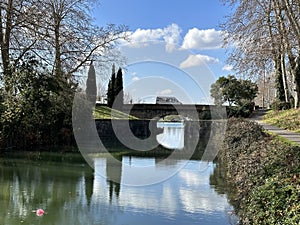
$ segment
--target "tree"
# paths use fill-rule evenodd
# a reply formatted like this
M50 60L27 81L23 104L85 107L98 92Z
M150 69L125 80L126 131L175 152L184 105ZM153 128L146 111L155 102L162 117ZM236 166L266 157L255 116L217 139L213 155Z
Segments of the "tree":
M95 82L95 71L94 66L105 66L118 59L113 51L118 39L127 39L127 28L123 26L109 25L105 27L100 27L93 24L91 13L92 5L99 0L1 0L0 5L0 50L1 54L0 71L0 77L1 83L0 87L1 99L0 135L2 135L14 145L21 142L25 145L30 142L37 144L57 144L61 137L60 133L62 128L67 128L71 134L72 101L77 87L76 77L90 60L95 62L90 67L87 83L87 94L92 102L94 102L96 89ZM0 136L0 141L4 139Z
M38 40L35 34L38 21L38 18L42 15L38 15L38 11L33 9L33 5L38 1L36 0L9 0L5 1L0 1L0 35L1 57L1 65L3 73L2 78L5 86L7 80L13 73L15 68L26 55L30 51L35 47ZM46 33L38 35L41 38L45 37Z
M99 2L96 0L92 1L88 0L46 0L43 8L49 13L46 13L48 23L46 26L50 36L45 41L45 42L50 50L54 51L54 57L48 57L49 62L53 62L56 74L63 73L69 77L80 69L87 61L92 60L96 62L102 62L110 59L108 55L115 45L115 41L119 39L126 39L127 35L125 31L127 31L126 26L120 26L110 25L106 27L100 27L93 25L91 16L89 13L93 7L93 3Z
M237 79L233 76L228 76L227 78L225 77L221 77L213 84L212 84L210 92L211 92L211 96L214 98L216 106L217 105L221 105L225 103L226 102L228 102L229 106L230 106L236 102L238 98L238 93L239 89L238 86L239 84Z
M122 106L124 102L123 82L123 77L122 70L123 69L119 68L116 76L115 71L115 66L113 63L112 70L112 74L108 84L107 99L107 103L109 107L112 107L114 105L118 108L122 107Z
M101 64L108 61L115 60L115 54L112 53L116 41L120 39L127 39L127 26L108 25L107 27L99 27L94 25L90 13L96 0L91 1L87 0L8 0L0 2L0 39L2 67L4 77L10 77L14 69L18 62L23 60L25 54L29 52L45 63L48 68L52 68L52 73L69 79L83 68L89 60L93 60L97 63Z
M114 92L115 98L115 105L119 108L123 105L124 101L123 84L123 77L122 70L120 67L117 73L115 84L115 88Z
M214 99L216 105L221 105L227 102L231 107L234 104L238 106L243 106L243 105L253 101L257 94L258 90L258 88L256 84L249 80L236 79L234 76L230 75L227 77L220 77L216 82L211 85L211 95Z
M299 13L300 1L278 0L267 1L257 0L223 0L228 3L236 9L223 25L224 30L226 30L226 35L225 40L228 47L234 43L234 47L228 60L239 74L245 74L249 76L258 75L263 77L266 71L272 72L274 69L276 73L277 86L280 100L289 101L289 89L287 79L287 67L290 67L294 83L293 94L295 101L295 108L298 105L300 92L300 36Z
M47 146L61 144L67 133L71 134L71 126L72 104L76 86L72 82L68 82L64 79L56 79L49 71L41 69L40 62L33 56L28 56L25 61L17 65L9 82L13 82L13 91L6 95L2 105L4 106L1 116L1 133L6 141L6 145L21 148L33 146L43 145ZM62 132L62 130L67 131L69 132Z
M115 66L113 63L112 70L112 74L108 84L107 99L107 103L109 108L110 106L110 109L113 105L115 96Z
M92 103L96 103L97 92L96 77L95 69L93 65L93 62L91 62L90 67L88 72L88 76L86 84L86 92L87 100Z

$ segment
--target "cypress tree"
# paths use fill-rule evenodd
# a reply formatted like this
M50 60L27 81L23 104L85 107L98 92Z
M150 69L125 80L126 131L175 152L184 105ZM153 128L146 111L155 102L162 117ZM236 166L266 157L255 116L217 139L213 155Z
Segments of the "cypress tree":
M123 77L122 70L120 67L119 70L118 70L115 82L115 90L114 88L115 99L116 103L115 103L118 108L122 107L124 99L123 88Z
M97 91L96 80L95 69L93 65L93 62L91 62L90 67L88 72L88 76L86 84L86 92L87 100L93 103L97 102L96 101Z
M113 65L112 69L112 73L111 78L108 84L107 99L107 103L108 107L110 107L111 108L114 102L115 98L115 82L116 84L115 77L115 66Z

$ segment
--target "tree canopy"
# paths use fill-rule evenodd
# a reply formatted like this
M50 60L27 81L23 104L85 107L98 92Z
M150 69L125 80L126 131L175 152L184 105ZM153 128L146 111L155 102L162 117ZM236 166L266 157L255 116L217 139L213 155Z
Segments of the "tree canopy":
M127 27L123 25L109 25L101 27L96 25L92 18L91 12L98 0L6 0L0 2L0 86L0 150L9 147L24 148L30 146L68 144L72 138L72 125L71 121L73 97L78 88L78 75L93 61L88 73L87 86L87 95L90 101L94 102L96 97L95 66L106 66L118 60L114 51L116 43L119 39L127 40Z
M216 82L211 85L211 95L214 99L216 105L221 105L228 102L229 106L235 105L240 106L241 106L250 102L253 102L255 97L256 97L258 90L257 85L251 81L249 80L238 79L235 77L231 75L227 76L229 77L220 77Z
M234 10L232 14L228 16L226 21L223 24L223 28L226 32L225 45L232 49L228 61L238 73L253 78L258 76L263 77L266 72L275 74L276 85L277 89L277 98L282 101L288 102L291 94L294 98L294 104L297 108L299 104L300 88L300 34L299 15L300 1L291 0L272 0L268 1L264 0L221 0L229 4ZM288 82L289 78L293 82Z

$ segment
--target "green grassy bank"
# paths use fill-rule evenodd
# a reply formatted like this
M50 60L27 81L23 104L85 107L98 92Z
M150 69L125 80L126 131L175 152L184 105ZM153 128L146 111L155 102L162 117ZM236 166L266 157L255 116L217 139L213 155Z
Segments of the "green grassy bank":
M240 224L291 225L300 225L300 148L286 144L264 132L263 128L257 124L248 120L236 119L229 119L226 136L218 156L221 164L224 168L224 175L229 187L227 193L231 202L234 206L237 214L240 218Z
M292 109L288 110L283 110L279 111L275 110L271 110L266 114L264 118L264 122L273 125L289 130L293 131L298 132L300 133L300 109Z
M106 106L96 106L93 114L95 119L132 119L130 120L139 119L135 117L122 112L114 109L112 109Z

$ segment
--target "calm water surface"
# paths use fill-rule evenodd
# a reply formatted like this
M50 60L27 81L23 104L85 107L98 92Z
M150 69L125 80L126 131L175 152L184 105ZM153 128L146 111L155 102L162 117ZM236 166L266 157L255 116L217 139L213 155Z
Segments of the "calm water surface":
M222 180L220 168L212 162L204 162L196 160L186 160L130 157L126 156L117 158L98 157L92 159L94 170L85 163L70 163L22 160L18 159L0 159L0 225L109 225L201 225L211 224L216 225L223 225L234 224L231 207L222 188ZM164 146L173 148L177 146L179 152L185 143L182 125L169 124L161 135L157 136L159 142ZM39 208L44 209L46 213L39 218L34 211ZM146 185L132 185L141 183ZM218 186L213 184L221 182Z
M74 164L70 165L63 163L36 163L17 160L6 160L0 164L0 224L7 225L26 224L65 225L88 224L111 225L158 224L162 225L173 224L207 224L222 225L231 224L232 219L229 215L232 210L224 194L218 194L218 189L210 184L210 177L214 174L215 164L209 163L203 171L202 161L189 161L183 169L167 180L157 184L139 187L120 185L116 180L126 179L126 167L112 164L108 158L95 158L95 171L92 171L86 164ZM150 158L123 157L121 162L134 166L145 166L156 163L158 159ZM187 161L179 160L156 167L156 173L163 173L176 164L185 164ZM43 216L38 218L33 210L43 208L47 213ZM107 177L102 177L105 172Z

